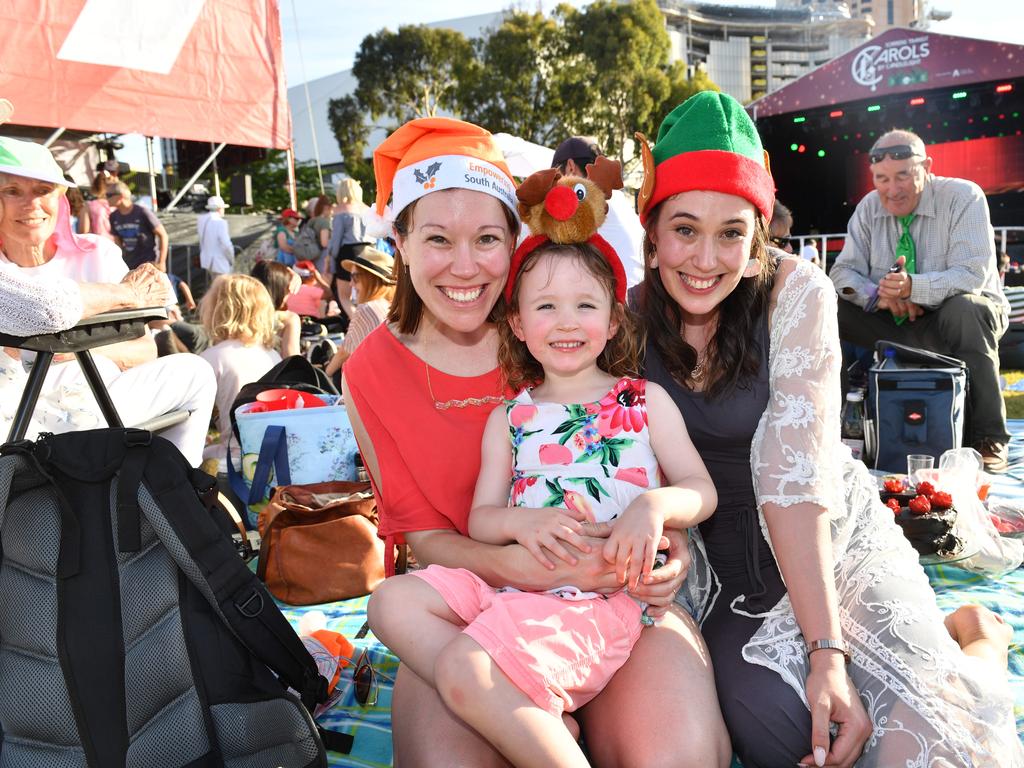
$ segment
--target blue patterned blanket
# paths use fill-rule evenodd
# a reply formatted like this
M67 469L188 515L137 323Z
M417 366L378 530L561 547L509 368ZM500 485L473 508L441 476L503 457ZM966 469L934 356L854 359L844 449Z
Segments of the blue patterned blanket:
M973 603L985 605L1002 616L1014 629L1014 643L1011 648L1010 665L1011 687L1014 693L1018 733L1024 734L1024 568L997 579L984 577L950 565L934 565L925 569L936 592L940 609L950 611L963 604ZM349 677L344 677L339 684L345 688L342 698L318 720L325 727L354 735L354 746L351 755L328 753L330 766L360 768L389 768L392 764L390 724L391 681L378 675L379 689L376 706L362 707L355 700ZM368 648L376 669L393 679L397 670L398 660L365 629L366 597L357 599L307 608L282 606L286 615L296 626L303 613L311 609L322 610L328 619L328 628L342 633L356 644L356 653ZM1024 502L1024 420L1010 421L1010 431L1014 436L1010 448L1011 469L1008 473L996 479L990 495Z

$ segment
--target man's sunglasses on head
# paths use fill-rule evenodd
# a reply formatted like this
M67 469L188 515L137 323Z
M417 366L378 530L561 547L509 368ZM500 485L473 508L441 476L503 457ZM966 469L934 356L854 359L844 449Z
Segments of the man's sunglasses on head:
M913 148L908 145L897 145L873 149L869 152L869 160L872 165L880 162L887 156L898 161L907 159L913 157L921 157Z

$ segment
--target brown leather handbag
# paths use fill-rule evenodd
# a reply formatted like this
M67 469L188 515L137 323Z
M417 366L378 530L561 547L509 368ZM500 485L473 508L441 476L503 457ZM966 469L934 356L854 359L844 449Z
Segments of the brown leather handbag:
M384 578L383 542L377 537L377 517L370 483L333 481L313 484L284 486L275 489L269 502L259 514L258 527L262 538L257 573L274 596L287 604L304 605L332 602L369 594Z

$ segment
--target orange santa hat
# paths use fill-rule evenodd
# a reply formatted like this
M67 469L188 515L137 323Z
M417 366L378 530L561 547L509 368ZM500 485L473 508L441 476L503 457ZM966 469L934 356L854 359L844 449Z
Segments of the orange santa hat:
M460 188L482 192L497 198L518 217L515 182L491 133L473 124L456 119L435 117L416 119L401 126L374 150L373 159L377 187L376 210L378 216L384 216L390 198L392 211L396 214L419 198L433 191Z

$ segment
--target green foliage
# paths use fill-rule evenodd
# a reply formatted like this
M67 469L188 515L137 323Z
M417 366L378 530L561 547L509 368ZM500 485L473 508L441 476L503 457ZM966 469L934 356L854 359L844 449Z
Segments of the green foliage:
M479 64L461 84L461 99L464 119L485 126L493 132L505 132L544 145L556 143L563 139L560 118L562 105L557 86L565 46L558 23L540 14L509 11L501 25L488 36L476 41L474 46Z
M270 150L266 159L238 167L237 174L248 174L252 175L253 209L271 212L278 212L289 206L287 154L284 150ZM301 202L319 194L320 190L318 175L315 162L296 164L297 199Z
M393 32L385 29L364 39L355 58L353 73L358 82L354 97L374 121L384 116L396 126L414 118L435 116L442 112L459 112L458 96L460 80L470 74L476 63L472 44L460 33L452 30L406 25Z
M701 72L690 80L683 63L669 63L669 39L656 0L599 0L579 9L563 3L549 19L541 13L508 10L499 27L473 43L456 31L404 25L395 32L386 29L363 39L352 71L359 83L353 95L330 101L328 117L342 153L346 172L360 181L366 191L372 189L372 169L366 157L369 131L377 127L389 132L412 118L446 114L472 121L494 132L506 132L551 147L570 135L593 136L608 155L628 161L626 154L635 130L653 137L663 116L694 91L717 87Z
M364 111L354 95L347 95L338 99L333 99L329 102L328 117L331 127L343 155L343 169L350 176L360 182L364 193L364 200L372 200L376 194L375 182L372 163L366 156L369 133L369 129L363 118Z

